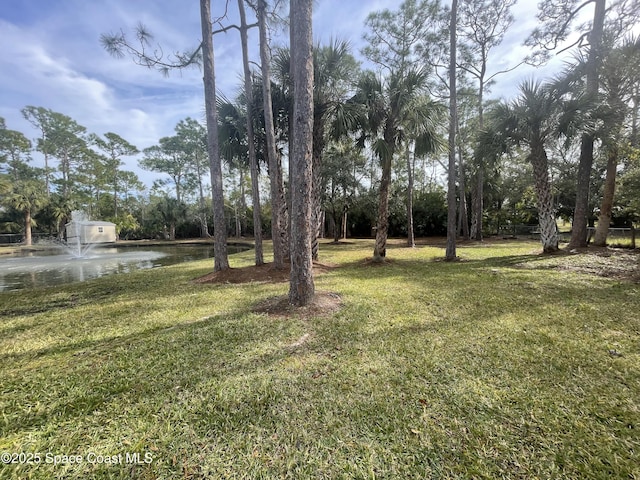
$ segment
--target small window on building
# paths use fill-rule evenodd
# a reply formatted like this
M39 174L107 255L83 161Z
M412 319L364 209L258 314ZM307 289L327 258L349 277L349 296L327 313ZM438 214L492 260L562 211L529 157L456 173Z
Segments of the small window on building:
M103 227L98 227L98 231L99 233L103 233Z

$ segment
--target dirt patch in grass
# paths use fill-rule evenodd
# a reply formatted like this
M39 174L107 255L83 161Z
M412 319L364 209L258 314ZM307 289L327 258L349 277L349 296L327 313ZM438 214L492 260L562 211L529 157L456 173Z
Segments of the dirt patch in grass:
M269 315L285 318L295 316L303 319L330 315L342 306L342 299L338 294L330 292L316 292L314 299L309 305L302 307L296 307L290 304L287 295L269 298L256 304L252 310L257 313L265 313ZM288 264L282 269L276 269L271 262L258 266L253 265L239 268L231 268L223 271L210 273L194 280L195 283L204 284L228 284L259 283L283 283L289 281L290 269ZM329 264L314 262L313 267L314 277L323 274L337 267Z
M379 267L387 265L391 265L395 263L393 259L389 258L384 258L380 260L374 260L373 257L367 257L358 264L359 266L368 267Z
M524 268L546 268L594 275L602 277L626 280L638 283L640 279L640 252L636 250L601 247L588 247L588 248L559 252L534 263L522 263L517 266Z
M227 283L232 284L255 283L259 282L278 283L289 281L290 269L288 264L282 269L276 269L272 263L266 263L259 266L254 265L238 268L232 268L217 272L213 272L194 280L195 283L204 284L204 283L221 284ZM331 265L314 262L313 269L314 275L320 275L337 267Z
M329 292L316 292L313 301L308 305L301 307L294 306L289 303L289 299L287 295L269 298L258 303L252 310L257 313L265 313L272 316L283 317L287 318L293 316L300 317L304 319L312 317L327 316L340 309L342 305L342 299L337 293Z

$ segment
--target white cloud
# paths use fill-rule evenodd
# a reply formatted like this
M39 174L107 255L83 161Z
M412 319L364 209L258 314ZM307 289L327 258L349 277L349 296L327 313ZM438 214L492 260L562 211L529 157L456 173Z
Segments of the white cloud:
M19 0L0 10L0 29L3 39L0 57L0 113L5 119L9 128L20 130L31 138L37 134L19 111L26 105L42 106L66 114L95 133L115 132L140 148L152 145L162 136L172 135L176 123L187 116L202 120L203 106L202 72L196 68L173 73L167 78L154 71L135 65L130 58L118 59L110 57L99 43L100 34L123 30L131 35L133 27L140 21L152 31L166 52L180 51L197 46L201 37L198 1L180 2L173 0L123 0L44 2L40 0ZM398 0L353 1L349 0L320 0L314 4L314 38L326 44L332 37L351 41L354 57L359 58L365 19L369 12L398 6ZM237 31L215 36L217 86L225 96L233 98L240 88L241 50ZM494 70L516 63L527 53L521 42L535 24L535 3L521 0L513 11L517 21L492 59ZM537 71L524 68L503 76L493 90L495 96L511 95L520 79L555 68ZM251 59L259 61L255 29L250 35ZM127 168L134 170L147 180L153 176L136 168L136 159L128 159ZM286 44L288 35L285 30L276 37L276 44ZM238 21L233 2L230 7L230 22ZM214 1L214 9L225 8L222 4ZM249 22L254 14L248 9ZM214 17L224 12L214 10Z
M141 148L153 145L160 137L171 135L177 122L187 116L200 118L202 109L202 88L201 73L196 70L164 78L158 73L132 64L130 60L111 59L100 47L96 38L92 47L86 39L59 37L54 32L62 26L54 23L54 28L43 29L35 26L17 26L0 19L0 27L7 42L0 52L0 61L3 65L0 75L0 115L4 117L9 128L19 130L30 137L38 135L30 124L22 118L21 109L28 105L42 106L69 116L92 132L100 134L113 131ZM157 176L138 169L136 159L127 159L127 168L135 171L146 181L151 182ZM68 24L61 30L68 31Z

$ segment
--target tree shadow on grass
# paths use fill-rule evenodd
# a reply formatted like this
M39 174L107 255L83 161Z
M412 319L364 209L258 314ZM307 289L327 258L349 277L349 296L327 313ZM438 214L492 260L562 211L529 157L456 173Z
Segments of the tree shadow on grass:
M0 358L6 364L10 361L13 365L3 385L7 401L7 420L0 424L1 435L16 434L48 425L54 426L89 416L112 405L170 404L179 397L179 391L199 389L201 385L214 385L234 377L269 371L278 363L297 353L282 339L289 334L299 338L299 330L292 333L290 319L251 317L248 306L234 313L222 313L168 327L160 326L122 336L115 335L95 340L82 340L17 354L7 354ZM373 333L365 332L362 319L348 319L348 312L326 322L318 329L312 347L307 344L302 348L327 348L328 342L341 340L341 355L359 355L361 342L367 336L366 343L370 344L386 335L432 335L444 328L450 329L474 320L478 330L500 317L526 309L531 320L553 324L554 318L546 318L545 305L575 299L593 302L594 307L604 308L608 299L593 300L593 291L572 283L558 284L557 278L544 279L539 287L532 283L527 271L513 271L524 263L534 263L549 257L533 255L515 255L453 263L438 262L431 259L394 259L380 266L363 265L361 260L336 268L330 274L348 280L391 279L382 288L402 288L396 279L419 284L420 292L457 293L457 299L437 299L444 313L407 326L382 326ZM268 401L262 405L248 392L238 392L238 398L219 401L217 416L256 413L246 405L264 412L266 423L273 420ZM497 310L483 296L488 290L497 296L515 294L519 299ZM472 319L446 317L454 301L477 315ZM428 298L411 298L424 307L426 317L433 306ZM20 408L35 402L45 406L39 409ZM246 288L235 286L215 286L223 295L226 288ZM109 296L99 296L101 304L109 301ZM537 289L542 289L541 295L531 295ZM144 295L151 295L152 287Z
M512 266L528 262L535 262L537 259L530 255L515 255L507 257L498 257L478 260L472 259L461 259L455 262L447 262L441 257L407 259L403 258L387 258L380 262L374 262L370 257L342 264L336 270L340 272L348 272L360 279L371 279L389 277L395 277L404 273L409 281L414 274L421 274L422 281L426 277L454 275L475 270Z
M343 264L336 270L348 272L361 280L402 276L409 280L431 278L446 277L472 273L479 274L485 273L495 274L497 269L509 269L526 271L571 272L587 274L603 277L610 277L637 282L640 280L640 255L625 252L614 254L598 254L591 257L562 251L552 254L537 253L514 255L508 255L476 259L461 258L455 262L446 262L443 257L435 256L428 258L387 258L382 262L375 262L369 257ZM609 262L609 266L599 260L602 268L595 268L593 260L610 257L614 259L617 254L625 257L621 260ZM635 258L636 262L628 261L626 257Z
M168 327L159 327L128 335L83 341L17 354L3 355L2 361L13 360L14 366L2 382L7 404L4 426L0 421L0 435L5 436L52 424L63 424L74 419L88 416L97 411L103 412L108 405L120 402L124 404L153 403L187 388L194 388L198 384L248 372L257 367L264 368L292 354L293 349L283 347L282 330L277 328L262 329L260 334L242 323L242 313L231 318L226 314L219 314L195 321ZM30 360L48 358L53 361L39 364L37 374L30 365ZM33 402L43 405L43 408L29 409L18 407ZM263 345L265 352L253 353L257 345ZM14 406L9 412L8 404ZM275 322L271 319L269 327Z

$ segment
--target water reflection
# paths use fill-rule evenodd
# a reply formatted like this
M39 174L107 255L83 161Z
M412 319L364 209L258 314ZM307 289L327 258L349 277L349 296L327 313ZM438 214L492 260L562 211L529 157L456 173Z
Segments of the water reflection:
M25 252L20 254L0 257L0 291L18 290L40 286L49 286L88 280L106 275L126 273L134 271L213 257L213 247L209 245L176 245L170 246L136 247L108 247L94 248L86 258L77 258L67 254L61 255L59 250L52 250ZM229 253L235 253L247 248L236 246L229 246Z

